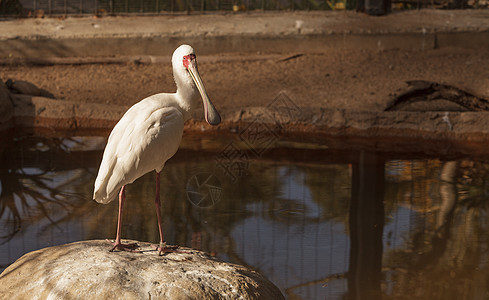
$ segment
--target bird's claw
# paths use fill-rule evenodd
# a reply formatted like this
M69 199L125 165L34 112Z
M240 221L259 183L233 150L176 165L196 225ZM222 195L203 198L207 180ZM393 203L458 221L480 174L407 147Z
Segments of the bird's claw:
M112 245L113 245L113 248L108 252L112 252L117 249L117 250L135 253L143 253L139 250L135 250L140 246L136 243L134 243L124 244L120 242L119 243L115 242L111 242L111 241L107 239L106 241Z
M180 247L177 245L172 246L168 246L167 247L166 242L160 242L160 244L158 245L152 245L153 248L157 251L158 251L158 255L160 256L166 253L188 253L188 252L177 249Z

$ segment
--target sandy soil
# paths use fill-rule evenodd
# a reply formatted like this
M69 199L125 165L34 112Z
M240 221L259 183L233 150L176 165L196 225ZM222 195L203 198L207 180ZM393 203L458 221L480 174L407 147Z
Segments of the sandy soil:
M419 79L449 84L465 89L485 98L489 98L489 50L445 49L436 50L414 51L396 50L382 51L329 49L323 53L305 54L299 57L284 61L280 60L298 53L286 52L280 55L257 60L258 55L245 55L229 54L222 59L203 56L199 66L199 70L211 98L218 108L233 108L265 105L270 102L282 91L300 106L353 109L358 110L383 110L392 96L406 87L405 81ZM170 63L171 53L168 53L168 63L144 64L127 63L123 64L56 65L52 66L3 66L0 70L0 79L5 81L10 78L18 80L27 80L54 94L56 98L80 102L112 103L122 105L131 105L145 97L158 92L171 92L175 90Z

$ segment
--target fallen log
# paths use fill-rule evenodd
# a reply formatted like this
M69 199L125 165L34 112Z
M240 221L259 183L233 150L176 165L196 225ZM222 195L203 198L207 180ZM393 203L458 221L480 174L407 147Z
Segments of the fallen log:
M395 96L385 110L386 111L390 111L401 110L409 104L417 102L439 100L446 100L459 105L471 111L489 111L489 100L472 94L459 88L450 85L421 80L416 80L414 81L408 81L407 83L409 87L406 91L397 96Z

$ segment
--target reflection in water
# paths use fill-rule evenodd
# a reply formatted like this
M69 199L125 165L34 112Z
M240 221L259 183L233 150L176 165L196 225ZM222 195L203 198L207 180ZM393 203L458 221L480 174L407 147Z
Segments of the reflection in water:
M289 299L413 299L483 299L488 297L489 275L489 220L488 215L489 163L468 160L442 161L435 159L395 160L367 152L351 153L352 161L330 164L331 158L323 163L316 157L332 155L324 150L313 158L304 150L293 150L293 159L282 156L279 160L252 160L245 174L235 182L219 171L214 158L216 154L183 149L167 163L161 177L164 230L168 242L199 248L225 260L253 267L273 281ZM91 200L95 172L100 161L104 144L104 139L39 139L31 137L17 140L0 154L0 264L3 269L26 252L45 247L79 240L113 238L116 229L117 200L103 206ZM154 242L159 238L153 204L154 192L154 174L150 173L128 186L123 237ZM219 200L211 202L188 201L189 185L194 196L200 191L192 180L199 174L214 174L212 187L220 188Z
M70 143L70 140L48 140L36 138L30 138L25 140L21 147L13 149L7 149L8 154L3 156L0 172L1 201L0 206L1 225L4 230L0 235L0 244L4 244L10 241L19 231L27 229L26 222L46 223L47 225L59 228L58 224L67 220L73 207L73 200L79 198L79 194L74 193L71 187L78 181L83 181L89 178L89 174L80 169L72 170L61 167L55 171L51 165L58 153L68 154L69 151L65 143ZM33 242L38 239L34 237Z

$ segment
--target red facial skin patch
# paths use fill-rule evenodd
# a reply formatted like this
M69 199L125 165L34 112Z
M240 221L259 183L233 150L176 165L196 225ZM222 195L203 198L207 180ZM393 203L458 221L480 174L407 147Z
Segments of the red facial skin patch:
M190 54L183 57L183 63L184 67L188 69L189 64L191 61L196 59L196 56L194 54Z

